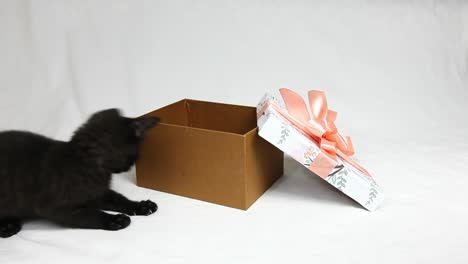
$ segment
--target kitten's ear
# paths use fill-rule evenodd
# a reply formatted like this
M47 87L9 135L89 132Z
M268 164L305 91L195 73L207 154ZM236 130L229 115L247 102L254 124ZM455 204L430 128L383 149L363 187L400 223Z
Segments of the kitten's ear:
M92 123L93 122L102 122L105 120L112 120L121 116L121 113L119 109L113 108L112 109L108 109L97 112L92 115L88 120L88 122Z
M132 126L135 132L135 135L138 137L142 137L147 130L155 126L160 122L160 118L158 117L146 117L142 118L138 118L133 120L132 122Z

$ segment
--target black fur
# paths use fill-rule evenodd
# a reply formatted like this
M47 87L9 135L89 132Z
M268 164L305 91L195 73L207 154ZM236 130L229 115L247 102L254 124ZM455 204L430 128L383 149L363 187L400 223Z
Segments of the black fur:
M127 227L130 223L130 218L126 215L148 215L157 211L157 205L149 200L140 202L130 201L122 195L110 189L111 174L128 171L137 159L138 147L142 140L144 132L158 123L159 119L155 117L134 119L121 116L117 109L109 109L94 114L83 126L79 128L68 142L54 140L46 137L28 132L16 131L0 132L0 237L8 237L20 232L23 220L31 218L44 218L69 227L111 230L117 230ZM124 213L115 215L103 212L102 210Z

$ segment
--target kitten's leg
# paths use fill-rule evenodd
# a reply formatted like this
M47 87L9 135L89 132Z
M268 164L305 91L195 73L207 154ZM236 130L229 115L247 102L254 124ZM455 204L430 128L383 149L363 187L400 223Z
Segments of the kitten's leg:
M158 207L157 204L149 200L136 202L137 201L132 201L128 199L122 195L112 190L108 190L98 201L98 205L102 210L106 210L119 212L124 213L128 215L149 215L157 211Z
M5 218L0 218L0 236L1 238L5 238L10 237L16 234L20 231L22 227L22 223L20 219L13 217L3 217Z
M45 218L63 225L76 228L96 229L111 230L119 230L128 226L131 221L129 217L123 214L114 215L103 212L96 208L88 207L77 207L73 208L64 208L42 211L40 215Z

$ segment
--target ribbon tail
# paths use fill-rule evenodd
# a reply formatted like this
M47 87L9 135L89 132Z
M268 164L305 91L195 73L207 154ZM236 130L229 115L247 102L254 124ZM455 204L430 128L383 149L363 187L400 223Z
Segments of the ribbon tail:
M346 155L353 156L355 152L353 144L350 136L346 136L345 139L347 143L347 148L348 154Z

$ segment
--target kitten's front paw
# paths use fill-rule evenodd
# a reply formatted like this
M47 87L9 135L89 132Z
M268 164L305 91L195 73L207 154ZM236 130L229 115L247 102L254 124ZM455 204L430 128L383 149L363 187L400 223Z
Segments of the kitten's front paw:
M135 208L134 209L134 214L137 215L144 215L146 216L151 214L157 211L158 207L157 204L149 200L145 200L147 201L141 201L137 203Z
M131 221L129 216L122 214L118 214L116 215L111 215L106 221L104 225L104 229L106 230L110 230L114 231L115 230L119 230L127 227L130 223Z
M12 236L18 233L21 229L21 223L12 221L14 222L4 222L6 223L1 222L0 225L0 238L7 238Z

